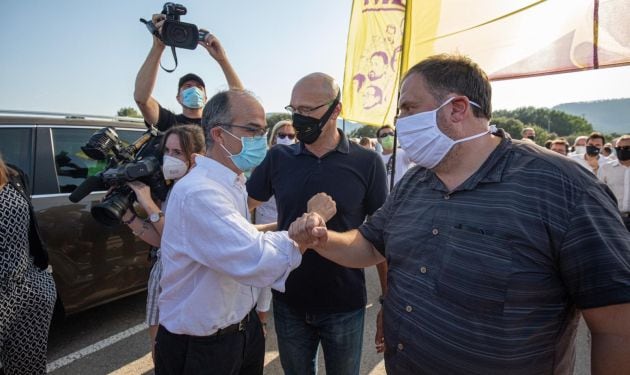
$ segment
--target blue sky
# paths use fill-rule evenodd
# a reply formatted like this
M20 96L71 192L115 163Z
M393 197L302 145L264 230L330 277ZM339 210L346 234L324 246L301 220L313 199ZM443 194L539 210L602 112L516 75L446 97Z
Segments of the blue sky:
M150 48L152 38L138 19L147 18L161 10L164 1L135 0L81 1L10 0L3 3L3 15L0 29L0 109L44 111L114 116L119 108L133 106L133 88L135 77ZM342 81L351 0L255 0L223 1L194 0L183 2L189 11L181 20L209 29L220 39L246 87L256 93L267 111L281 111L288 102L293 84L302 76L315 71L323 71ZM630 97L630 67L623 67L493 83L493 104L495 109L509 109L524 105L551 106L565 102L624 97ZM175 99L178 78L185 73L194 72L202 76L210 94L227 87L219 68L203 48L192 51L178 49L179 66L173 74L160 71L154 96L165 106L178 111L179 107ZM173 63L169 48L163 56L164 66L172 67Z

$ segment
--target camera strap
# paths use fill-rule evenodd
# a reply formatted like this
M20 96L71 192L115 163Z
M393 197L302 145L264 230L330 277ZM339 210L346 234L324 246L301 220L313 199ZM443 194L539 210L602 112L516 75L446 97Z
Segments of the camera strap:
M145 24L145 25L150 33L157 38L162 41L164 41L163 40L158 30L155 26L152 21L148 21L142 18L140 18L140 22ZM171 73L176 69L178 65L178 61L176 53L176 50L174 46L171 46L171 49L175 63L175 67L172 69L166 69L162 64L160 60L160 67L165 71L169 73Z

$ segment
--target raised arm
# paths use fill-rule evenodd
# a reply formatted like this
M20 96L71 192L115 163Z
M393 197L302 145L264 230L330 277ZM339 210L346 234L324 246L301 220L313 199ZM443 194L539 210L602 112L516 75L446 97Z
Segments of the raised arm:
M217 62L221 68L223 72L230 89L237 90L243 90L244 87L237 74L231 64L224 49L218 39L213 34L208 34L203 41L199 42Z
M153 125L157 123L159 116L159 103L152 97L152 93L155 87L161 56L166 46L157 37L153 36L153 44L149 53L138 73L135 82L134 99L138 106L146 122ZM160 32L164 22L165 16L161 14L153 14L152 21L156 26Z

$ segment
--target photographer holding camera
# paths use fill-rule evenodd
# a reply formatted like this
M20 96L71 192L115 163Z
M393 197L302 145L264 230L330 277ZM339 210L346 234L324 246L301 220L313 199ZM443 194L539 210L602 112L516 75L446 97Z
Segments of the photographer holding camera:
M166 46L161 39L153 34L153 44L147 57L140 69L136 78L135 85L134 98L147 124L153 125L160 130L164 131L176 124L200 124L202 110L207 98L204 81L198 76L191 73L185 75L180 78L178 88L177 100L182 106L182 113L178 115L162 107L156 99L151 96L156 83L160 60ZM197 43L204 47L220 66L226 78L229 88L235 90L242 90L243 86L238 76L232 67L222 46L219 41L214 35L207 33L203 39ZM167 15L162 13L152 15L152 22L160 36Z

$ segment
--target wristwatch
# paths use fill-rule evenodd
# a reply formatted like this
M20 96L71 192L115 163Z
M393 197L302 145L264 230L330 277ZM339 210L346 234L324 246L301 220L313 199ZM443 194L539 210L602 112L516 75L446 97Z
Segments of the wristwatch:
M151 214L148 216L149 222L154 223L155 223L159 222L162 217L164 217L164 213L161 211L157 212L155 212Z

